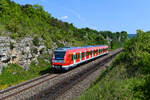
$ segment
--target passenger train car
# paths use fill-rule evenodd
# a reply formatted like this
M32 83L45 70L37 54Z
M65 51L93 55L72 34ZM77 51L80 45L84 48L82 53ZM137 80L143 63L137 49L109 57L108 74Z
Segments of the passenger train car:
M67 70L71 68L76 66L77 65L87 61L103 55L106 54L110 53L109 52L108 47L107 45L98 45L96 46L92 46L76 47L69 47L57 48L57 49L53 51L51 59L51 62L52 68L57 69L62 69Z

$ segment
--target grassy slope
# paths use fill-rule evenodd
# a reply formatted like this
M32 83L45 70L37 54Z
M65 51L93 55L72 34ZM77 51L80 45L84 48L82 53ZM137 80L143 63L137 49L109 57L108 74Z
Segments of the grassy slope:
M110 66L110 67L104 70L104 71L98 78L95 82L91 84L90 88L82 95L81 96L79 99L80 100L127 100L125 99L130 100L132 100L133 94L131 90L133 89L132 84L133 86L133 82L138 81L135 77L135 80L134 78L128 79L126 77L126 73L124 67L120 66L115 66L117 67Z
M50 64L42 60L44 59L40 58L39 59L39 64L37 65L35 65L33 61L32 64L30 66L30 70L28 71L26 71L19 66L15 64L8 65L8 66L3 69L2 74L1 76L0 74L0 90L16 84L20 83L25 81L36 77L44 74L48 72L50 72Z

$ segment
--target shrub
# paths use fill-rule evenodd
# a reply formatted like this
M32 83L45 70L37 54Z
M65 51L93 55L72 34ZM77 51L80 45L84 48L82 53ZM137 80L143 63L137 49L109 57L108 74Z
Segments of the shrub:
M33 44L36 46L40 46L40 41L38 37L34 37L33 40Z
M16 40L18 38L18 34L16 33L12 33L10 36L11 38Z
M37 48L33 48L32 51L33 53L37 54L38 53L38 49Z
M10 48L12 51L14 47L15 47L13 42L10 42Z

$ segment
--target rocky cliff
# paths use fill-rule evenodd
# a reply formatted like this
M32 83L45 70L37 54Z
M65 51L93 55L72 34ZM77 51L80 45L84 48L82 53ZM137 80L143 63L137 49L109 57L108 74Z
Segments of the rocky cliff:
M42 53L46 53L50 54L51 53L50 51L52 50L48 50L44 44L43 40L42 39L38 39L41 41L37 41L30 37L21 38L16 40L14 39L9 38L11 37L2 37L1 35L0 40L0 72L1 74L2 69L9 64L17 64L23 68L25 70L29 70L29 66L32 61L33 61L37 64L38 64L38 60L37 59ZM38 45L35 44L39 43L38 44Z

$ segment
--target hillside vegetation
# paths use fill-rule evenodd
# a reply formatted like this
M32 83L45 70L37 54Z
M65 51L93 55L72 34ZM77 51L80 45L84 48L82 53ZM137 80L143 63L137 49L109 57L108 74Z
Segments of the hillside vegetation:
M55 48L52 46L57 45L57 47L68 46L74 46L93 45L108 44L112 46L112 48L116 48L122 46L122 44L128 37L127 32L124 31L120 32L113 33L109 31L98 31L88 28L82 28L80 29L75 27L72 23L64 22L53 17L48 12L44 11L43 7L39 5L29 5L31 4L22 5L16 4L16 3L9 0L0 0L0 34L5 36L8 35L15 39L22 37L28 36L32 36L33 37L38 36L44 39L45 43L48 48Z
M116 58L113 62L112 66L111 66L104 71L99 77L91 86L80 98L79 100L149 100L150 98L150 32L143 32L142 30L138 30L137 33L137 37L133 38L127 42L122 53L118 56Z

